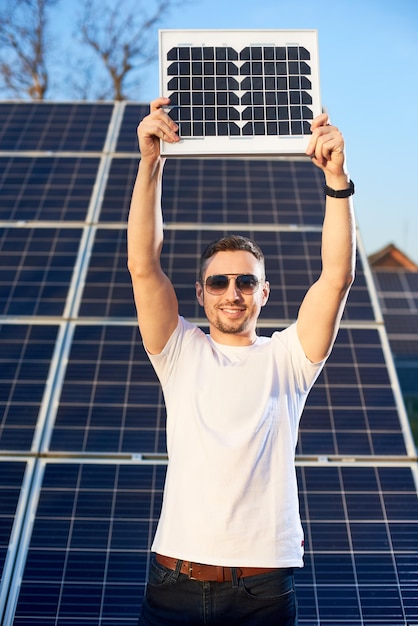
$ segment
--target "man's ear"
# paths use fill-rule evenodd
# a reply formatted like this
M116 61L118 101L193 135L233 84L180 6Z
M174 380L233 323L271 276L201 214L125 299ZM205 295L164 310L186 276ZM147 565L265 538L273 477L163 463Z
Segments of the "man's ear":
M198 301L199 304L203 307L204 305L203 286L199 281L196 281L195 285L196 293L196 297Z
M269 298L270 292L270 283L267 281L265 281L265 282L262 289L263 293L262 294L262 301L261 305L262 307L265 306Z

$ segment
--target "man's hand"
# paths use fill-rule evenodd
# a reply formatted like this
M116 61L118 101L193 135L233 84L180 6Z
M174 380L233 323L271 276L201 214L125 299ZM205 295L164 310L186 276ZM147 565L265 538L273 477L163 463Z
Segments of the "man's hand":
M313 121L311 127L312 134L311 139L306 150L306 154L311 157L313 163L327 174L334 176L339 176L344 174L344 140L342 135L337 128L329 124L328 115L324 113L316 117Z
M177 125L163 109L170 104L170 99L160 97L151 102L150 109L150 114L145 117L138 126L137 132L142 161L148 161L154 164L158 159L160 155L160 139L170 143L178 142L180 140L177 133L178 129Z

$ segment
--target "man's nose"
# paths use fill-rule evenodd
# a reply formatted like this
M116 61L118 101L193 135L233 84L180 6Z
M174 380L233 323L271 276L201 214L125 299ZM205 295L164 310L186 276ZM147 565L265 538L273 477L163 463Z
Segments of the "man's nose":
M241 299L242 298L242 294L238 287L236 283L236 278L234 277L230 277L228 288L226 294L228 298L235 300Z

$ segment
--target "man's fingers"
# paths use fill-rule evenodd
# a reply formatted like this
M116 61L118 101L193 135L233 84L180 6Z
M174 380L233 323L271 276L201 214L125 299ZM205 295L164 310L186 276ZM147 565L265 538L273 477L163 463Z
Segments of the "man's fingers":
M317 158L323 157L328 160L336 144L335 138L329 135L325 135L318 138L316 145L315 153Z
M155 134L163 140L175 141L179 140L176 134L178 130L178 126L169 116L163 108L170 105L170 98L160 97L151 102L150 111L151 109L150 117L158 119L160 123L159 127L157 127Z
M150 110L151 114L152 112L162 108L169 105L171 103L170 102L169 98L161 97L152 101L150 105Z
M143 119L138 128L139 137L156 137L171 143L179 141L178 132L178 126L167 114L161 107L156 107L149 115Z
M154 135L163 140L169 142L177 142L179 139L178 133L177 135L178 128L177 124L167 116L165 117L168 119L158 119L154 121L150 125L146 130L149 135Z
M306 150L306 154L312 158L316 158L321 163L331 159L333 153L343 153L344 147L344 140L338 128L328 125L321 125L314 129L310 141Z
M322 113L314 118L311 125L311 129L312 131L321 126L326 126L329 122L328 114L326 113Z

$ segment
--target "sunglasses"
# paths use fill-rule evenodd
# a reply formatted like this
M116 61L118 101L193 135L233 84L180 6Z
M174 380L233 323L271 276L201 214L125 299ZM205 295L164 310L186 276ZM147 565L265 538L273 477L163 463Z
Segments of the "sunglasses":
M216 295L221 295L227 291L231 278L234 278L236 287L243 295L250 295L256 292L260 284L261 280L256 276L252 274L229 275L225 274L218 274L207 277L204 283L209 294Z

